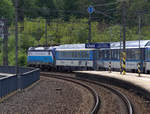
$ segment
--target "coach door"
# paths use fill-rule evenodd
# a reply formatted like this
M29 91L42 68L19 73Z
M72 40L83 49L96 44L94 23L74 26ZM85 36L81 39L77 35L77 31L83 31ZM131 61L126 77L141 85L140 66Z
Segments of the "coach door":
M99 58L99 51L97 50L93 50L93 68L94 70L98 70L99 68L97 63Z

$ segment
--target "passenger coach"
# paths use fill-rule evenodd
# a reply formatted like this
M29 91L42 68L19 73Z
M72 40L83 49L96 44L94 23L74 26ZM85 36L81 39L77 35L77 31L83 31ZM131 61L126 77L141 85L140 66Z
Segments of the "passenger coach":
M96 64L97 57L97 53L100 48L106 48L110 47L110 44L108 43L90 43L86 44L71 44L61 45L56 48L56 63L57 69L61 69L74 70L85 70L92 69L97 70L97 62Z
M141 68L142 72L146 72L150 71L150 41L148 40L141 40L140 43L140 50L139 47L139 41L126 41L126 70L129 71L135 72L137 71L137 67L138 63L141 63ZM100 70L101 69L108 69L109 65L109 62L111 62L111 68L114 70L120 70L120 61L123 62L120 60L121 54L121 53L123 50L123 45L120 46L120 42L114 42L112 43L111 44L111 48L109 49L100 49L98 55L99 60L98 58L97 64Z
M85 44L67 44L65 45L61 45L56 48L56 63L57 69L62 70L72 70L89 69L93 69L93 68L94 62L93 64L94 55L93 57L94 51L96 49L89 49L85 48Z

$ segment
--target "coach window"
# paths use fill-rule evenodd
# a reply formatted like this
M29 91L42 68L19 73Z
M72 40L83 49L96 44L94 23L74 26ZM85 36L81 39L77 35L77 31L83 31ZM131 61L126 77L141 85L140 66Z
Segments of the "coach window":
M99 58L100 60L104 59L104 50L100 50L99 53Z
M82 58L82 52L81 50L79 55L81 56L78 58Z
M127 60L131 60L132 56L131 50L127 49L127 53L126 56Z
M72 58L72 52L70 50L69 54L69 58Z
M74 58L77 58L77 51L75 51L74 54Z
M81 58L84 58L84 51L81 51Z
M75 51L75 55L74 55L76 59L77 57L77 51Z
M83 51L80 51L80 58L82 58Z
M85 58L85 51L81 51L81 58Z
M60 52L60 55L62 59L65 55L65 53L64 52Z
M140 53L139 49L128 49L127 52L127 60L139 60L140 58L140 56L139 51Z
M58 52L57 53L58 58L61 58L61 54L62 53Z
M141 50L137 49L133 52L135 52L135 60L140 60L140 51Z
M111 55L111 59L114 60L115 60L115 50L112 50Z
M69 58L69 52L65 52L65 57L68 58Z
M78 51L77 56L78 54L77 58L80 58L80 51Z
M67 52L63 52L63 58L67 58L68 57Z
M116 59L119 60L120 55L119 50L116 50Z
M72 58L72 52L70 50L69 54L69 58Z
M80 58L83 58L83 51L80 51Z
M63 58L64 54L63 52L59 52L60 59L61 58Z
M88 51L84 51L84 58L90 58L87 56L89 56L88 52L89 53Z
M119 60L119 50L112 50L112 52L111 59L114 60Z
M70 57L73 58L73 52L74 54L73 50L71 53L70 51Z
M78 52L74 51L73 58L76 58L77 56L76 52L77 53Z
M87 51L87 56L86 54L87 58L90 58L90 51Z
M128 49L127 52L127 60L133 60L134 52L132 52L132 49Z
M87 53L87 51L85 51L84 54L84 58L88 58Z
M150 49L148 49L148 60L150 60Z
M75 58L75 52L73 50L72 54L72 58Z
M105 60L108 60L109 58L109 50L105 50L104 55Z
M114 60L115 56L114 58L115 52L115 50L112 50L111 53L111 59Z

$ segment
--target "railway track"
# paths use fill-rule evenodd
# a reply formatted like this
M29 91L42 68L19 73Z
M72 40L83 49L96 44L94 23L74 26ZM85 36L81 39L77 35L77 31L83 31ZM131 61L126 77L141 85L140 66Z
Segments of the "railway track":
M108 85L102 83L89 80L81 79L83 81L91 83L105 88L109 90L113 93L117 95L124 103L125 108L126 107L128 114L134 114L132 105L130 101L126 96L127 95L125 95L119 91Z
M124 110L127 110L123 112L126 114L134 114L133 108L129 99L122 93L114 88L111 87L111 86L98 82L86 79L78 78L77 78L71 74L59 73L55 73L41 72L41 76L52 77L65 80L67 81L76 80L84 82L84 84L82 83L83 86L87 86L89 82L89 85L92 84L96 85L100 87L102 87L110 91L114 94L118 96L118 98L122 100L123 105L121 106L124 106ZM98 104L99 106L98 100L98 98L99 100L98 95L95 90L91 89L94 87L89 87L89 86L87 87L91 90L90 91L92 90L92 93L96 94L94 95L97 100L97 102L95 102L95 105L91 111L91 114L97 114L99 112L98 109ZM73 76L69 76L71 75L72 75Z
M62 80L71 82L79 85L89 90L93 96L94 100L94 103L92 109L91 108L90 114L97 114L97 112L99 108L100 103L98 94L97 93L94 89L87 85L77 81L77 79L72 77L73 78L69 77L70 78L63 76L60 77L60 73L59 75L54 75L54 74L50 76L52 78L61 79ZM41 73L41 77L42 76L50 77L49 76L49 74Z

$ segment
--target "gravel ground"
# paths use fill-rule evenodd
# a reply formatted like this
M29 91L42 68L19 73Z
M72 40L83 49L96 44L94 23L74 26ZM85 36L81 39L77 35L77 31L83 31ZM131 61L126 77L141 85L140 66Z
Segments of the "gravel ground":
M2 103L0 103L0 114L88 114L93 104L93 98L89 91L87 89L80 87L82 86L72 84L68 82L60 81L60 80L44 78L42 77L37 85L36 85L32 88L28 90L26 90L19 92L15 95L6 100Z

